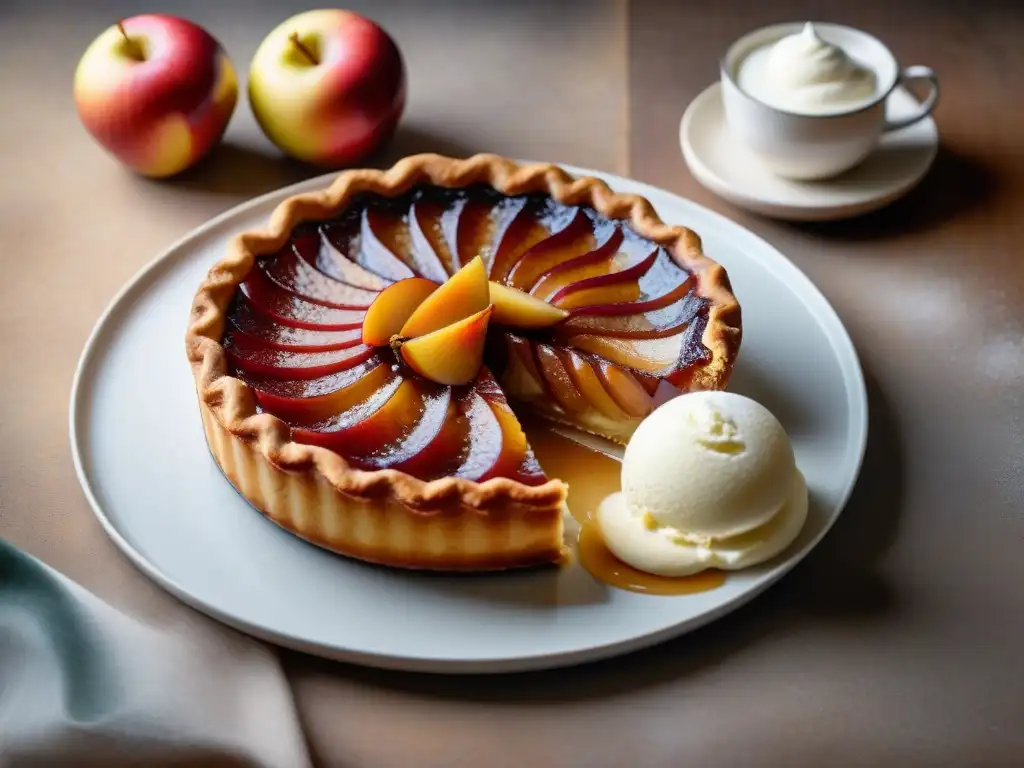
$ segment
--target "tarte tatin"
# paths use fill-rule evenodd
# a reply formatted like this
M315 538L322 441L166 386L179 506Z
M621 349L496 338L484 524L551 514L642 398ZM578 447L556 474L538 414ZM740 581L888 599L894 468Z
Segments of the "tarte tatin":
M556 562L565 556L562 522L567 486L544 472L531 450L516 414L534 415L624 443L651 409L656 391L667 384L681 391L724 388L741 343L740 310L723 267L703 254L697 233L663 223L644 197L614 193L598 178L574 178L555 165L521 165L491 154L462 160L419 154L388 169L343 171L326 190L293 196L276 207L267 229L238 235L195 294L186 340L207 439L216 463L241 494L268 518L311 542L350 557L398 567L450 570L489 570Z

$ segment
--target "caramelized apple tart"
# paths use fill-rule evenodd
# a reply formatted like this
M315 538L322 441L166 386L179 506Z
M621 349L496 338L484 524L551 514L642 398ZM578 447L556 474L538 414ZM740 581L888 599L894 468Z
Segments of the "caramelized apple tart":
M529 413L623 443L652 408L655 392L665 382L681 391L724 388L741 341L740 310L723 268L703 254L699 237L687 228L665 225L642 197L614 193L600 179L575 178L553 165L522 166L490 154L459 160L420 154L387 169L343 171L328 189L287 198L273 213L268 229L239 235L195 295L186 341L209 448L224 474L248 501L273 521L315 544L355 558L401 567L455 570L497 569L560 561L565 555L562 528L567 486L538 465L516 414Z

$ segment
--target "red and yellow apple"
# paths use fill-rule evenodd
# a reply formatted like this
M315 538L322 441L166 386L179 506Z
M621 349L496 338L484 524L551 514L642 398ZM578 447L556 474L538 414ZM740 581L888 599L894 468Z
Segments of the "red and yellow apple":
M250 65L248 94L253 113L266 136L285 153L310 164L332 167L355 163L390 138L404 109L406 90L405 66L396 43L381 27L363 16L343 10L313 10L291 17L274 29L261 43Z
M106 150L141 174L152 177L167 177L194 165L220 140L237 103L237 78L233 66L217 40L203 28L187 20L164 14L147 14L128 18L106 29L92 42L80 61L74 78L74 99L79 116L87 130Z

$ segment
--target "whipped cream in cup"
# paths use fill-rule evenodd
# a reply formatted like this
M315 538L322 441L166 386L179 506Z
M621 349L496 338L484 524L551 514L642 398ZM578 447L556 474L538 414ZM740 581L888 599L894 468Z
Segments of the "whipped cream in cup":
M878 79L874 70L861 64L838 45L822 39L812 23L808 22L801 31L754 50L741 61L737 73L738 84L744 91L767 104L786 110L809 114L825 114L865 104L875 97Z
M924 66L901 68L892 52L879 40L868 33L842 25L820 22L798 22L768 26L746 34L729 47L720 63L723 106L729 131L778 176L801 181L831 178L859 164L874 149L883 133L904 128L930 115L940 92L935 72ZM886 120L885 102L894 89L911 80L927 80L931 89L917 113L902 121Z

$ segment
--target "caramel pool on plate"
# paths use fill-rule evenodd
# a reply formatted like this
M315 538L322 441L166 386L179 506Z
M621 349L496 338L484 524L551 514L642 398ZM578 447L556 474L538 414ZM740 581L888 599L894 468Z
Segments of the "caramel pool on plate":
M643 572L618 560L605 545L594 518L598 506L605 497L620 490L621 465L618 460L587 448L541 425L524 424L531 445L539 461L549 475L560 478L569 485L568 506L573 516L581 525L577 553L581 565L597 579L611 586L634 592L661 595L678 595L696 593L716 588L725 582L725 572L713 569L686 577L665 577Z

